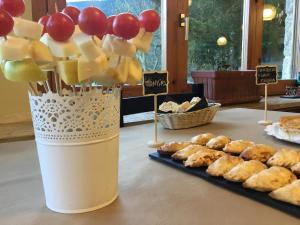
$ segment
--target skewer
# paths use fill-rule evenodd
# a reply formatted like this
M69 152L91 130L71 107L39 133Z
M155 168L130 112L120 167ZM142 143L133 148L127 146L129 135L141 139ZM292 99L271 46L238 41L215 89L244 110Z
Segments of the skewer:
M57 92L59 96L61 96L60 91L60 83L59 85L60 81L60 77L58 73L57 73L55 69L54 73L54 77L56 90L56 94Z
M29 90L31 93L32 94L35 96L38 96L38 93L31 82L28 83L29 89Z
M76 89L75 85L71 85L74 95L74 96L78 95L76 93Z

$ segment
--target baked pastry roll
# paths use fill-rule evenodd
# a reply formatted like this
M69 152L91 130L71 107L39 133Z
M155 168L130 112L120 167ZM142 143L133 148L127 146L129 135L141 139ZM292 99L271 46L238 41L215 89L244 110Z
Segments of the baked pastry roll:
M202 145L205 146L209 140L210 140L215 136L211 133L203 133L205 134L201 134L196 136L191 139L191 142L194 144Z
M292 182L292 183L280 188L276 190L275 190L269 194L272 198L282 201L290 203L295 205L300 206L300 180L296 180Z
M262 171L254 175L249 178L243 183L243 187L248 188L250 188L258 191L267 192L275 190L284 186L290 183L295 180L296 180L296 176L289 170L283 167L274 166L270 168Z
M160 154L167 155L171 155L180 150L181 150L191 144L190 142L169 142L171 143L167 143L159 147L157 150Z
M240 163L244 160L238 157L229 155L225 155L215 161L210 165L206 171L209 174L213 176L222 176L232 168L239 164Z
M176 160L187 160L188 157L196 152L197 152L203 149L205 147L198 145L190 145L186 147L181 150L178 151L174 153L171 157Z
M300 132L300 115L295 115L293 116L285 116L280 118L279 122L280 128L284 131L288 133L292 132L292 133L294 132L299 134Z
M248 147L256 145L255 144L255 143L250 141L244 140L236 140L234 141L229 142L231 143L226 144L226 145L223 150L223 151L228 153L239 154Z
M230 170L226 173L225 173L223 177L227 180L235 182L243 182L253 175L267 168L267 166L259 161L255 160L251 160L249 161L245 161L237 165Z
M289 168L294 165L298 162L300 162L300 151L295 150L291 149L281 149L281 150L275 153L267 162L268 165L271 166L280 166Z
M220 136L218 136L209 140L206 145L209 148L213 149L220 150L224 148L226 144L228 144L231 140L230 138L222 135Z
M188 158L184 163L185 166L188 167L198 167L207 166L209 165L219 158L227 154L221 151L214 150L203 147L203 149L195 153L188 157Z
M256 144L258 145L251 146L245 149L240 155L243 159L248 160L258 160L262 162L266 162L269 158L275 154L276 150L272 147L267 145L261 144Z
M300 176L300 162L297 163L291 167L292 172L297 175Z

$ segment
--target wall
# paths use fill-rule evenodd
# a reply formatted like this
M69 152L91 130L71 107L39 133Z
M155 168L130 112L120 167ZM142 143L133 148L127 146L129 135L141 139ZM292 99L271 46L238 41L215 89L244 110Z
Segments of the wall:
M23 84L7 81L0 73L0 123L6 123L15 122L26 121L30 120L30 112L28 99L27 88L27 84ZM26 11L23 17L27 19L31 19L32 17L31 4L31 0L25 0L26 6Z
M292 63L293 49L293 45L294 19L294 8L295 4L294 0L286 0L286 4L285 11L286 11L285 28L284 48L284 56L282 72L282 79L291 79L291 76L293 76L292 71Z

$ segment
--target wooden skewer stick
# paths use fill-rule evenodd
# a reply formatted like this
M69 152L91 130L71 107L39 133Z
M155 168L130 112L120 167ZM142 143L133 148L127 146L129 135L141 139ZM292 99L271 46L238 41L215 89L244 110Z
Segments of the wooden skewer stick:
M50 89L49 81L47 80L45 81L48 88L48 91L52 92L51 87Z
M74 96L78 95L76 93L76 89L75 85L71 85L74 95Z
M49 92L49 87L47 82L45 81L43 82L43 86L46 94L47 93Z
M60 77L59 79L59 75L55 70L54 75L55 84L56 90L56 94L57 92L60 96L60 88L59 81Z
M33 96L38 96L38 93L31 82L29 82L28 85L29 85L29 89L32 95L33 94L35 95Z
M55 12L56 12L57 14L58 10L57 2L54 3Z

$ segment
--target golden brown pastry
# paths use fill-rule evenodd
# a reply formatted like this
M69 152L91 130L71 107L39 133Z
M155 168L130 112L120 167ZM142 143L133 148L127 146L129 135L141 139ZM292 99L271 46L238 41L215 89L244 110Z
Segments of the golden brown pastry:
M209 148L213 149L220 150L224 148L226 144L228 144L231 140L230 138L222 135L220 136L218 136L209 140L206 145Z
M199 145L190 145L186 147L181 150L178 151L171 156L173 159L178 160L185 160L191 155L194 153L203 149L203 146Z
M253 189L258 191L267 192L275 190L284 186L290 183L295 180L296 180L296 176L289 170L283 167L274 166L270 168L262 171L256 174L255 174L249 178L243 183L243 187Z
M300 162L297 163L291 167L292 172L297 175L300 176Z
M226 173L225 173L223 177L227 180L235 182L243 182L253 175L267 168L267 166L259 161L255 160L251 160L249 161L245 161L237 165L230 170Z
M292 149L281 149L281 150L275 153L267 162L268 165L271 166L280 166L289 168L294 165L298 162L300 162L300 151L299 151Z
M290 203L295 205L300 206L300 180L296 180L292 182L292 183L278 189L273 191L269 194L272 198L282 201Z
M245 149L239 156L246 160L258 160L262 162L266 162L271 156L275 154L276 150L272 147L267 145L261 144L256 144L258 145L251 146Z
M185 166L188 167L198 167L207 166L209 165L219 158L227 154L221 151L220 151L209 149L205 147L204 146L202 150L195 153L188 157L188 158L184 163Z
M286 132L293 132L300 133L300 116L298 115L294 115L296 116L285 116L280 118L279 122L280 128Z
M223 150L223 151L228 153L239 154L248 147L256 145L255 144L255 143L250 141L244 140L236 140L234 141L229 142L231 143L226 144L226 145Z
M239 164L243 162L243 159L240 158L235 156L227 155L225 155L215 161L210 165L206 171L209 174L213 176L222 176L232 168Z
M209 140L210 140L215 136L211 133L203 133L205 134L201 134L196 136L191 139L191 142L194 144L202 145L205 146Z
M169 142L171 143L167 143L159 147L157 150L160 154L167 155L171 155L180 150L181 150L191 144L190 142Z

